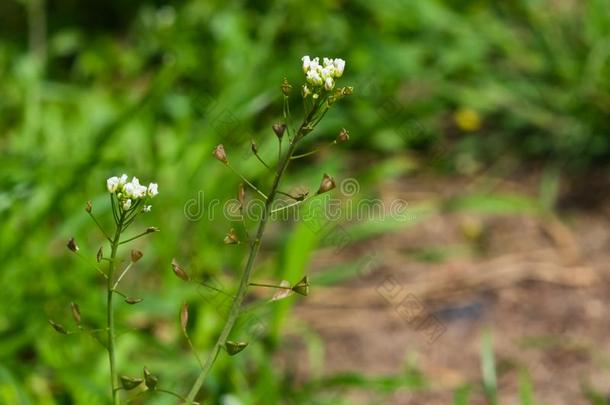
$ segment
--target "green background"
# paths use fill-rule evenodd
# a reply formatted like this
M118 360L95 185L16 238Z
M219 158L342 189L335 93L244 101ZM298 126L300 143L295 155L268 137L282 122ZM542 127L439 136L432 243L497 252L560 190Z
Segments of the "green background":
M145 300L136 306L117 305L118 319L131 331L120 338L118 353L123 374L138 375L143 365L158 373L165 387L184 393L199 369L180 333L176 315L182 301L191 303L190 333L200 352L210 346L224 319L216 307L201 300L210 292L180 283L168 265L175 256L193 277L212 277L231 291L245 252L223 246L222 239L230 225L217 208L209 212L207 202L233 198L239 181L210 156L214 146L222 142L240 170L264 188L270 177L248 152L250 139L255 139L268 161L275 161L275 140L269 126L281 117L280 83L285 75L297 91L302 79L300 59L304 54L345 58L348 64L340 84L354 86L356 94L333 107L309 144L332 140L343 126L350 130L350 141L317 158L295 163L287 181L316 187L323 172L359 179L364 194L374 194L376 185L413 172L472 175L491 162L501 160L508 175L535 167L551 172L550 189L561 176L579 177L608 163L610 147L610 7L607 0L570 1L400 0L360 1L143 1L3 0L0 7L0 402L10 404L105 403L107 384L106 353L87 335L58 336L46 323L51 318L73 329L68 304L78 302L89 325L103 326L104 288L94 271L64 248L68 237L75 236L83 254L93 259L103 240L82 208L89 199L102 223L109 227L111 217L104 185L107 177L125 172L160 184L152 213L139 219L134 227L158 226L161 232L135 244L146 254L123 288ZM296 298L291 298L258 311L265 333L242 355L229 360L222 356L204 395L216 402L237 397L243 403L275 403L290 396L292 403L339 403L341 397L326 393L325 385L354 385L382 392L401 386L420 387L417 375L374 382L355 375L328 382L294 383L270 362ZM309 260L321 237L304 223L272 227L258 273L263 277L296 282L307 270ZM354 227L353 238L364 238L401 224ZM148 395L145 403L174 403L167 397ZM297 94L291 99L295 117L302 113ZM366 168L357 163L362 155L377 163ZM188 219L185 206L202 217ZM316 351L316 339L310 338L311 350Z

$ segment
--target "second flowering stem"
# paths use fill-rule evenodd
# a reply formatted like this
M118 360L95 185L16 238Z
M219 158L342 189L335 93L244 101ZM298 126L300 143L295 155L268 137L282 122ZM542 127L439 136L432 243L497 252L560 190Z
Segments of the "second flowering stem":
M226 342L233 327L236 322L241 310L242 304L247 292L251 277L254 268L254 264L259 252L261 243L268 220L272 212L272 205L278 193L280 184L284 174L296 149L297 144L307 133L311 131L311 118L315 109L310 112L301 125L294 137L289 143L289 147L286 153L280 160L270 192L266 198L264 210L254 239L251 244L250 250L245 268L240 280L239 286L231 307L227 320L214 346L208 356L196 381L186 399L186 404L192 404L195 398L211 369L221 349Z
M117 389L118 385L118 376L116 368L115 351L115 332L114 319L113 300L114 292L116 287L113 285L116 257L118 250L120 237L123 227L125 217L122 211L117 217L116 228L114 236L111 240L111 253L109 263L107 278L107 325L108 343L107 347L110 367L110 374L112 393L112 401L114 405L119 404L119 394Z

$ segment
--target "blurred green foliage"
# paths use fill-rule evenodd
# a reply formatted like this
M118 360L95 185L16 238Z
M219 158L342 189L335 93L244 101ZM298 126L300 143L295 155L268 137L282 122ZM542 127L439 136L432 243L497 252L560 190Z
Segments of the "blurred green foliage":
M213 221L203 209L210 200L233 198L237 183L209 154L219 141L257 184L265 184L265 169L246 154L250 138L256 139L264 156L274 160L272 124L281 114L279 85L285 74L297 89L301 79L300 59L303 54L342 57L348 61L344 82L354 85L357 95L335 107L312 142L333 138L343 125L351 130L350 150L387 162L357 173L369 183L412 170L411 156L419 157L417 166L469 173L507 155L519 165L530 164L532 158L565 171L586 170L610 157L610 10L607 0L431 1L384 0L376 1L138 1L6 0L0 3L0 260L0 403L104 403L107 376L105 354L94 340L84 335L59 336L46 324L49 317L69 326L69 302L77 301L88 324L102 326L103 290L95 273L65 250L65 240L75 235L84 254L92 258L103 241L82 210L88 199L105 225L111 224L103 183L108 176L126 172L160 184L160 195L145 226L156 225L163 231L137 244L146 253L137 270L128 276L126 289L145 300L135 307L117 306L120 322L133 330L121 337L118 352L122 374L138 375L144 364L160 375L162 386L184 393L199 369L180 334L177 315L181 301L191 302L192 338L201 351L210 345L224 318L214 306L202 304L202 289L186 288L171 274L169 263L176 256L194 277L215 276L230 291L233 277L241 266L243 253L222 246L222 237L230 226L215 207ZM224 357L205 390L208 398L238 398L243 403L275 403L291 394L298 403L337 403L336 386L360 385L383 393L390 387L420 387L418 378L377 381L358 376L298 386L289 372L279 373L268 360L290 318L291 297L258 314L266 330L263 338L229 363ZM297 280L305 273L320 236L301 224L285 239L279 226L273 229L265 248L269 253L256 272L260 278ZM291 181L315 187L322 171L340 176L352 173L350 155L337 149L339 157L295 165ZM170 403L166 397L148 397L146 403ZM202 217L190 220L182 207L198 214ZM315 346L315 337L305 339Z

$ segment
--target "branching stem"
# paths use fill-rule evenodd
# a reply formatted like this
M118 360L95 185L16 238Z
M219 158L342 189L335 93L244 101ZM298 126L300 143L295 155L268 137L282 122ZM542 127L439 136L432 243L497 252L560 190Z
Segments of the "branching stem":
M238 176L247 184L260 195L264 198L262 199L268 200L268 197L253 184L246 178L234 168L227 161L226 166L228 167Z
M277 193L284 174L296 149L298 142L308 133L313 129L311 120L316 112L319 105L317 102L305 118L294 137L290 142L289 147L285 155L280 159L271 189L265 203L263 214L259 223L255 238L251 244L247 262L242 276L226 322L215 344L209 353L200 373L198 377L186 398L186 404L193 404L194 400L201 388L215 361L226 341L240 313L243 301L246 295L254 267L255 262L259 252L262 240L268 220L272 211L272 205Z
M115 267L116 257L119 245L120 236L122 231L125 218L124 213L121 213L116 224L116 229L114 237L111 241L111 253L107 278L107 317L108 343L107 347L110 367L110 374L112 394L112 401L113 405L119 404L119 391L114 389L118 386L118 379L115 356L115 330L113 305L114 289L113 282Z

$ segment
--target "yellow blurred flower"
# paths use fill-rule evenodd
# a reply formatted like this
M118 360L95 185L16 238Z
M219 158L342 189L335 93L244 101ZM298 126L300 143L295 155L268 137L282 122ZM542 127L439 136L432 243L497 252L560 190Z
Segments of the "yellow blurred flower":
M455 122L459 128L463 131L467 132L471 132L476 131L480 129L482 124L480 115L474 110L469 108L461 108L455 112L453 117Z

